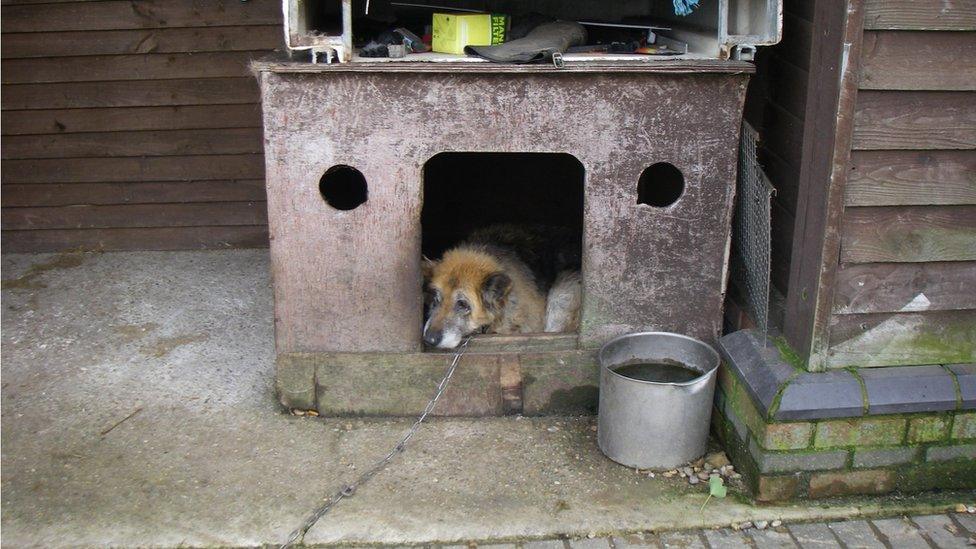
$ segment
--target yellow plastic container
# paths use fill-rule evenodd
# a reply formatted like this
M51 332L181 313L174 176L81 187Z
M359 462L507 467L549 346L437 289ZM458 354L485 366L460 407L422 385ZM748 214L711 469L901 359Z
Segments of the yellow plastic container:
M473 45L483 46L504 43L508 28L508 16L500 14L462 14L434 13L432 28L432 51L441 53L464 54L464 46Z

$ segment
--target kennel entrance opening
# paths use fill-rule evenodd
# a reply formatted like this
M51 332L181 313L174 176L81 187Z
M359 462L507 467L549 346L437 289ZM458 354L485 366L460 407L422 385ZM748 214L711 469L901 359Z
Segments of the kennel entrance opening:
M576 238L582 239L585 169L573 155L562 153L512 153L450 152L437 154L425 163L423 170L422 251L428 258L438 258L449 248L460 242L474 230L496 224L560 227L570 230Z

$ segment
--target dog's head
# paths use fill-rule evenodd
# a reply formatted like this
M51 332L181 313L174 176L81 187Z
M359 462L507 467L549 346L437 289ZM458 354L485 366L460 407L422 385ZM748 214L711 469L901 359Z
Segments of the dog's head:
M426 344L442 348L454 348L468 335L487 331L500 318L512 286L512 280L491 256L477 251L457 249L446 253L443 259L436 262L424 259L425 296L428 316L425 323L423 335Z

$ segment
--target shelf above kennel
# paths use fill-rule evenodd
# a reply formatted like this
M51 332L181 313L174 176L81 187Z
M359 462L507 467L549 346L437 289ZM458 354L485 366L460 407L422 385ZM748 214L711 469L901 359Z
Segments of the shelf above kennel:
M458 0L450 3L434 2L413 5L427 10L423 15L429 18L433 12L474 12L507 14L533 12L557 19L584 22L592 26L593 21L627 27L656 29L648 34L647 44L651 44L655 34L673 44L681 44L688 52L672 56L633 54L565 54L567 61L593 61L616 64L666 63L674 58L723 60L734 59L751 60L758 46L777 44L780 40L782 24L782 0L699 0L699 6L688 16L676 16L671 0L608 0L600 2L576 1L555 2L544 0L513 2L505 0ZM394 21L400 22L404 4L381 0L283 0L286 45L289 52L302 54L303 60L313 63L321 61L347 63L482 63L486 61L471 57L429 53L413 53L397 58L361 57L356 46L366 43L385 24L388 31ZM415 34L423 34L413 28Z
M369 72L408 73L606 73L610 72L679 74L688 73L753 74L756 67L747 61L706 59L688 57L648 60L631 60L623 61L612 57L577 54L566 54L563 68L557 69L551 64L503 64L491 63L480 59L451 56L457 58L410 62L371 59L350 63L316 64L300 61L290 60L283 56L270 57L252 62L251 68L257 72L288 73Z

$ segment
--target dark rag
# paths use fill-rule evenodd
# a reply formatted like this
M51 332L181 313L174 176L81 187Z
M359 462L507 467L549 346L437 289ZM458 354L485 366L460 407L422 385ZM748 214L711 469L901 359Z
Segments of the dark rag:
M545 23L535 28L524 37L498 45L486 46L466 46L464 51L469 54L476 55L493 62L504 63L527 63L544 60L550 60L555 52L563 53L570 47L585 44L587 35L584 27L578 23L569 21L556 21L549 23Z

